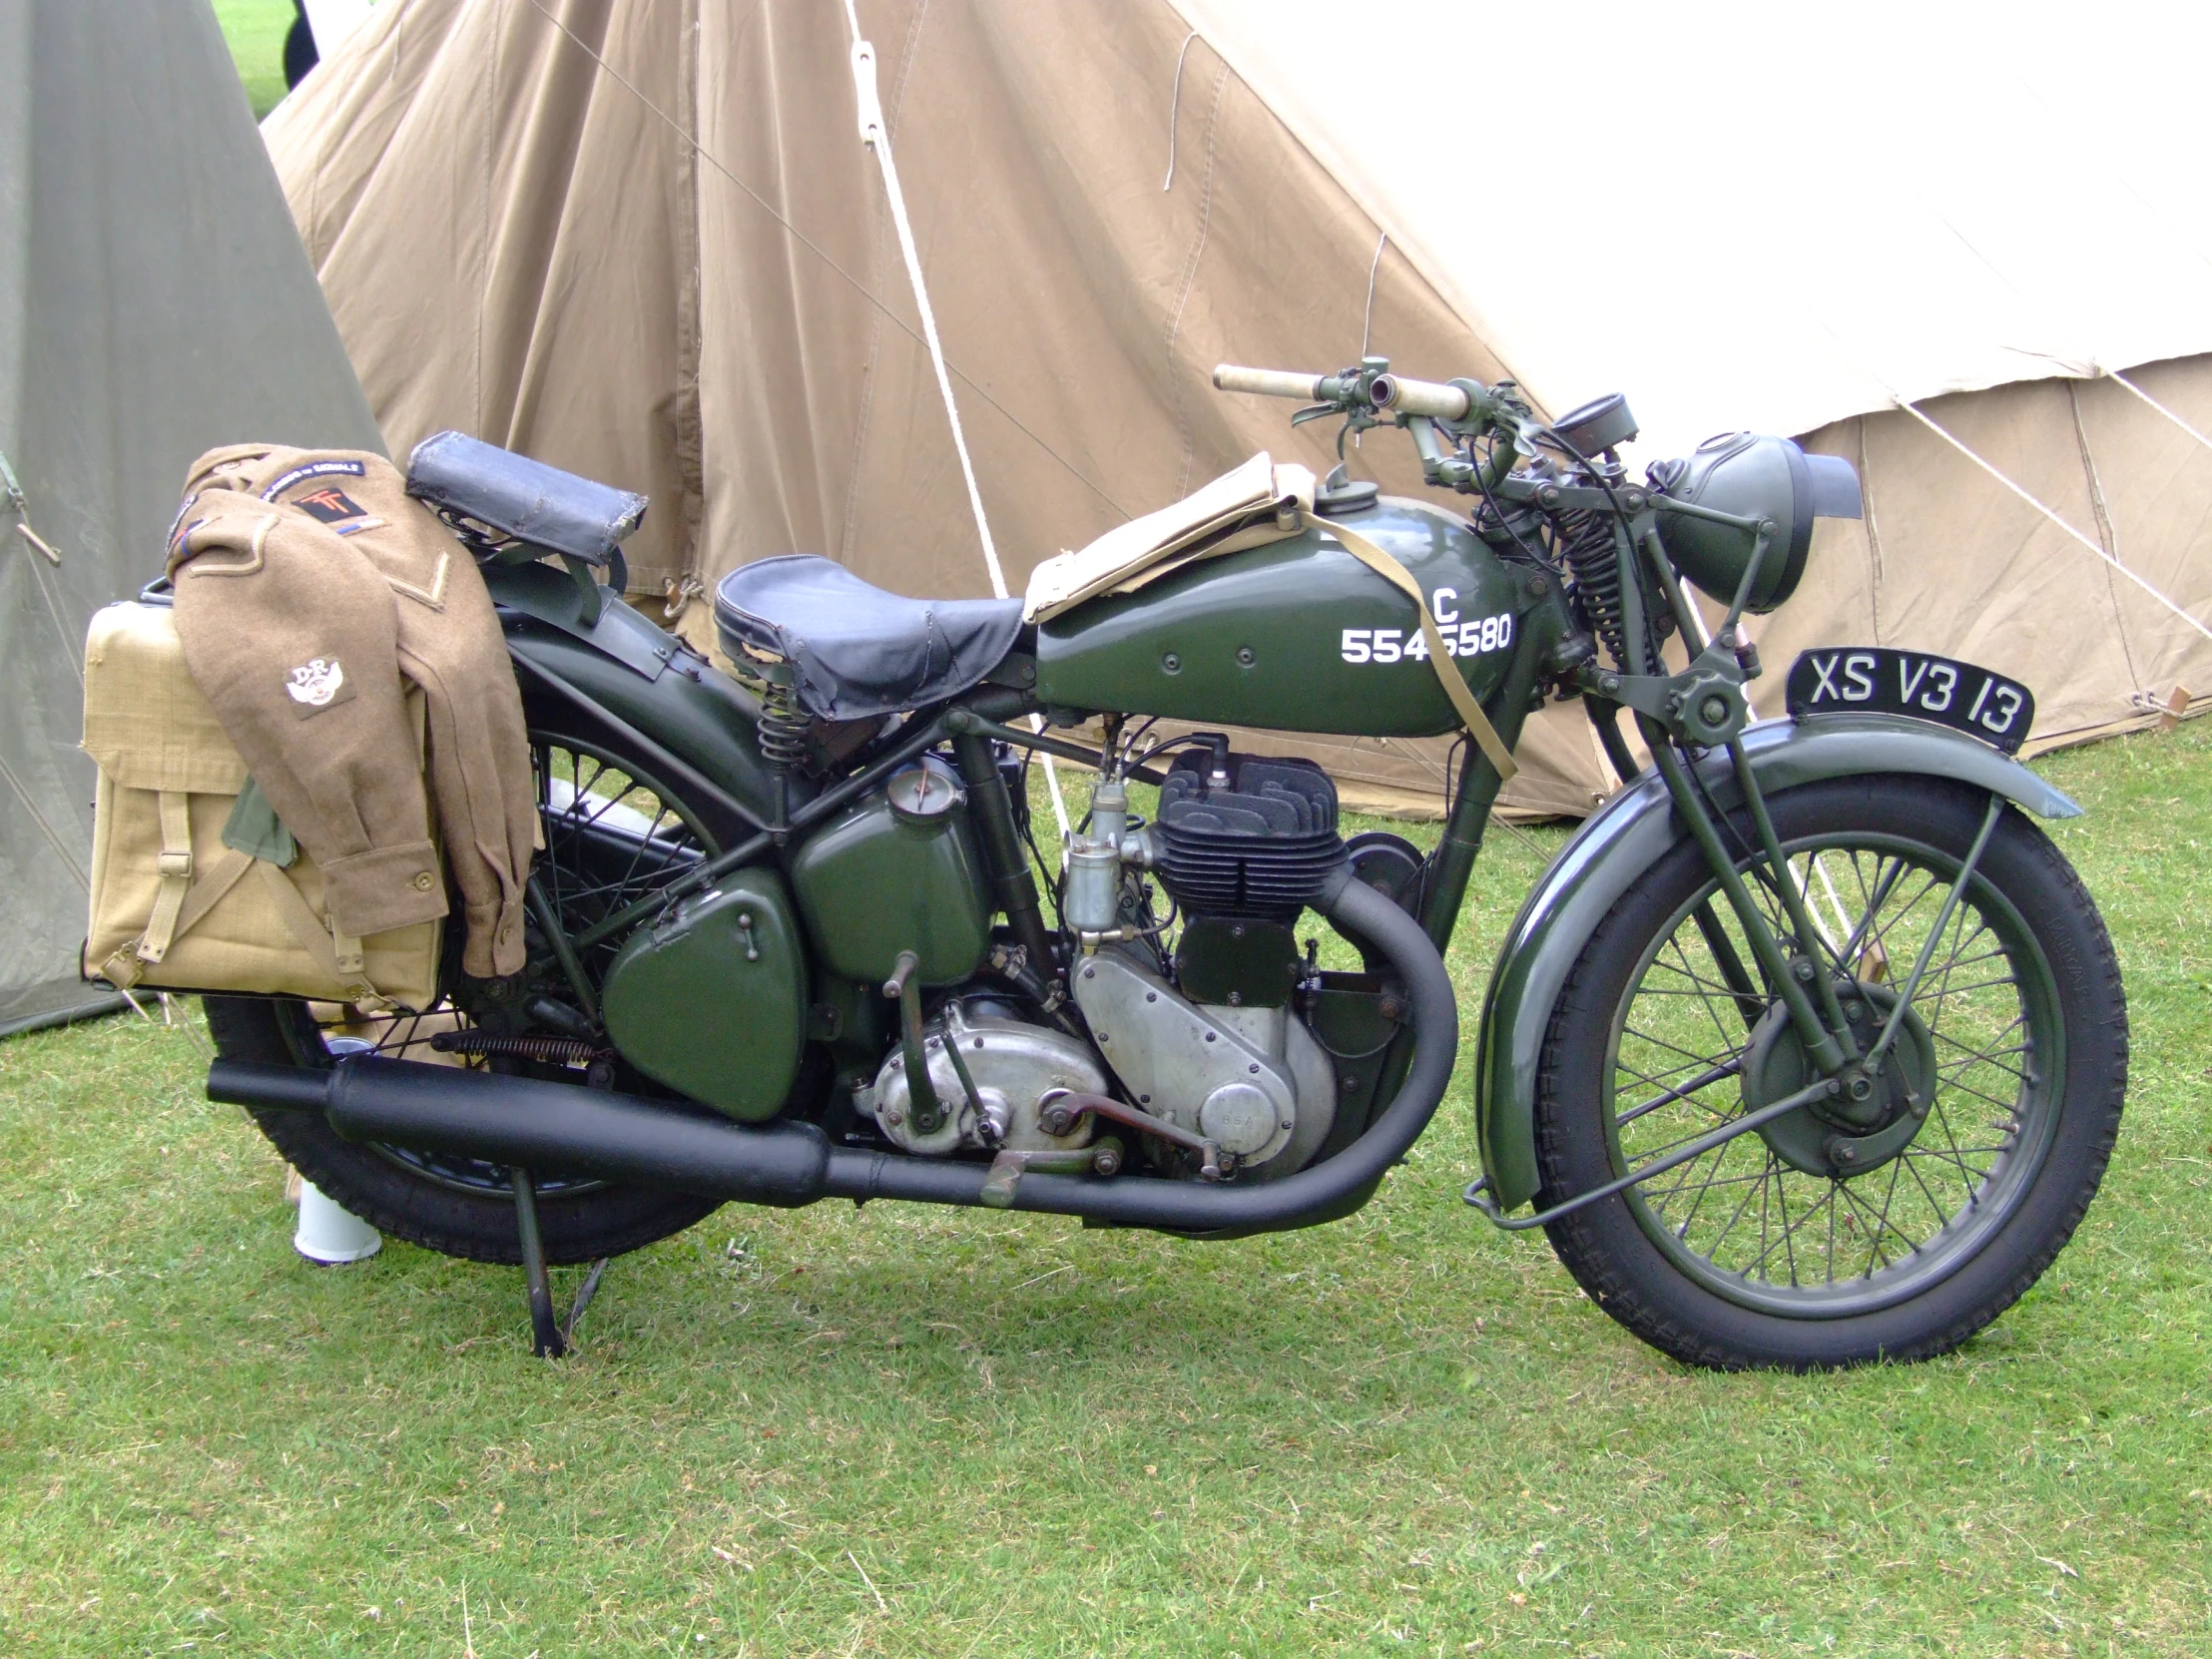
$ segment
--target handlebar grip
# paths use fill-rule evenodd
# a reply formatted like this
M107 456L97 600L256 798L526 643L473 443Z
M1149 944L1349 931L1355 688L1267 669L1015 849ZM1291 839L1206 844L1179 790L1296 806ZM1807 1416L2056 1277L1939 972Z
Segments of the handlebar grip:
M1373 383L1372 396L1376 407L1405 414L1455 420L1465 418L1470 406L1468 392L1461 386L1428 382L1384 374L1377 377Z
M1311 402L1323 400L1322 375L1279 370L1261 369L1222 363L1213 371L1213 385L1225 391L1293 398Z

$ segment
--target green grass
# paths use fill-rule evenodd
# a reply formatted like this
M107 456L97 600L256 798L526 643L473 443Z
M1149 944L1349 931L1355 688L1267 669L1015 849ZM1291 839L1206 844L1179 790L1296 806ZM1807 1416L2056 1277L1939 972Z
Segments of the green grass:
M265 116L285 94L282 66L283 41L296 13L291 0L214 0L214 9L230 47L257 120Z
M2044 1283L1961 1354L1934 1364L1811 1378L1697 1375L1636 1344L1581 1297L1538 1238L1501 1238L1457 1202L1475 1167L1463 1091L1367 1212L1315 1233L1210 1247L1009 1215L828 1206L792 1215L729 1209L688 1235L615 1265L567 1364L529 1359L518 1277L392 1245L362 1268L312 1271L290 1253L279 1162L237 1113L204 1102L195 1035L122 1020L0 1046L0 1653L916 1653L2201 1654L2212 1648L2212 1152L2206 1120L2212 961L2202 877L2212 836L2212 723L2038 762L2093 812L2055 830L2105 907L2124 955L2137 1041L2129 1119L2102 1198ZM1470 1012L1483 964L1535 862L1524 842L1498 838L1452 961Z

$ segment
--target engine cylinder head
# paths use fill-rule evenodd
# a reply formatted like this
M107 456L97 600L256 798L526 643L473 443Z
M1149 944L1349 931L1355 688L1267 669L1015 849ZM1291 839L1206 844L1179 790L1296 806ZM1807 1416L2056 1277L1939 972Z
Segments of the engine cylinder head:
M1293 920L1347 856L1337 828L1338 804L1335 787L1324 770L1310 760L1231 754L1224 741L1212 750L1178 755L1162 788L1154 837L1157 875L1186 915L1245 914Z

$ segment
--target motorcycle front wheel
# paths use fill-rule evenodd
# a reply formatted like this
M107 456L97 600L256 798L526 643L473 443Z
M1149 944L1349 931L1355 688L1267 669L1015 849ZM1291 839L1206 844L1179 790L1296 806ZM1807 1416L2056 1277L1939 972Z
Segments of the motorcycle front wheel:
M1546 1226L1555 1253L1597 1304L1637 1336L1686 1364L1807 1370L1932 1357L1956 1347L2018 1300L2064 1247L2095 1192L2116 1138L2125 1088L2128 1030L2119 967L2100 915L2072 867L2031 821L2007 805L1947 920L1942 909L1989 808L1986 793L1931 777L1865 776L1780 791L1768 803L1815 938L1794 939L1772 864L1756 854L1749 818L1736 813L1723 833L1786 955L1809 957L1831 981L1864 1049L1895 1017L1900 1036L1869 1101L1802 1108ZM1557 1002L1547 1037L1536 1127L1542 1208L1619 1179L1818 1077L1698 847L1685 840L1620 899L1586 944ZM1896 1004L1925 948L1929 964L1903 1014Z

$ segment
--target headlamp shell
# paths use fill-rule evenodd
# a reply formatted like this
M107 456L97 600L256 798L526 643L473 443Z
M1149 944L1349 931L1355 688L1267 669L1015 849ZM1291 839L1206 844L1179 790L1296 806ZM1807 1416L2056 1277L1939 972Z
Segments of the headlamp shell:
M1788 438L1734 431L1706 439L1689 458L1657 462L1648 470L1664 544L1678 572L1696 588L1725 604L1733 602L1758 541L1758 532L1669 509L1672 501L1776 525L1745 608L1757 614L1772 611L1790 598L1803 578L1815 517L1859 518L1863 513L1859 477L1850 462L1838 457L1808 453Z

